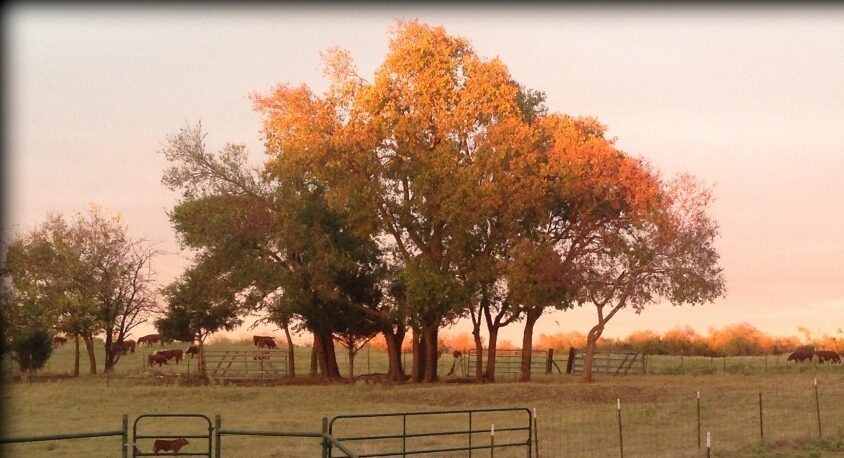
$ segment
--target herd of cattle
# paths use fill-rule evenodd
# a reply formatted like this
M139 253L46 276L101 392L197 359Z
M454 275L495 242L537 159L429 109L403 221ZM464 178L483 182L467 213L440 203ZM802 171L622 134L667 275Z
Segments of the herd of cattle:
M817 360L819 364L823 364L825 362L829 362L832 364L841 363L840 355L834 351L821 350L817 351L809 350L800 350L793 352L787 357L787 361L793 361L797 363L807 361L812 361L815 356L817 356Z
M151 367L156 364L161 367L173 360L176 364L180 363L184 356L189 356L198 355L200 348L196 345L190 345L186 350L176 349L167 349L157 351L147 356L147 365ZM113 344L122 355L129 353L135 353L136 345L144 345L151 346L158 343L163 347L165 343L165 339L159 334L150 334L142 337L138 338L137 342L131 339L127 339L121 342L116 342ZM253 344L259 348L276 349L277 345L273 336L253 336ZM67 338L62 336L54 336L54 344L60 346L67 342ZM264 359L269 357L268 356L264 356L256 358Z
M827 362L833 364L842 362L840 356L836 351L822 350L798 350L789 354L786 360L798 363L806 361L812 361L816 357L819 364ZM185 355L197 355L199 350L197 345L191 345L184 351L177 349L170 349L157 351L149 355L147 360L149 367L156 363L160 367L173 359L178 364ZM131 339L113 343L123 356L130 352L134 354L136 346L145 344L149 346L159 343L163 348L165 341L160 334L149 334L137 339L137 343ZM254 335L252 344L260 348L275 349L278 347L273 336L260 336ZM54 344L60 346L67 342L67 338L62 336L54 336Z

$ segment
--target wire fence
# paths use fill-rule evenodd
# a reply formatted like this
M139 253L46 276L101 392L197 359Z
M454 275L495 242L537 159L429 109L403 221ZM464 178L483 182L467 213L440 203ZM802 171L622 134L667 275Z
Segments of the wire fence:
M700 391L678 398L664 398L651 402L626 402L622 399L604 404L585 403L541 410L536 414L539 457L697 457L706 456L706 435L710 433L712 442L711 456L733 456L761 444L786 444L824 437L844 438L844 384L838 382L816 385L809 379L805 385L765 386L756 391L747 390L735 391L702 387Z

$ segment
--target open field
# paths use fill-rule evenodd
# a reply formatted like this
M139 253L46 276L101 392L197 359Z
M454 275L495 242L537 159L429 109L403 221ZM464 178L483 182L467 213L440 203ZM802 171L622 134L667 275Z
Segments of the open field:
M222 416L224 428L247 430L320 432L322 418L350 414L472 409L498 407L536 408L540 456L572 456L595 457L618 456L619 442L617 399L621 400L624 456L690 457L702 455L697 446L697 390L701 396L700 422L703 439L707 431L712 432L713 456L730 457L816 456L821 457L844 456L844 368L840 365L786 367L765 371L695 373L598 378L596 384L584 385L571 375L538 375L532 383L467 384L445 378L440 384L384 386L363 384L252 386L187 386L141 375L141 352L120 361L116 374L108 379L101 375L42 382L8 384L3 394L6 436L21 436L120 429L122 414L129 414L130 427L137 416L146 413L188 412ZM310 457L319 455L318 439L253 438L224 437L224 456L277 457L295 456ZM0 448L3 456L117 456L119 437L11 445ZM408 432L455 430L467 428L465 414L408 420ZM401 431L401 420L346 422L341 435L362 435ZM52 357L49 372L59 373L71 370L72 346L65 345ZM145 431L157 434L202 429L198 424L177 426L158 421L149 423ZM484 423L495 423L498 430L513 417L476 416L474 428L489 427ZM384 372L384 355L373 351L369 360L370 372ZM383 451L384 444L354 443L357 454ZM298 349L297 372L307 374L308 349ZM495 456L524 456L524 450L496 450ZM356 373L366 373L365 349L357 360ZM431 437L410 443L412 448L433 445ZM451 356L441 358L441 375L451 367ZM761 391L764 440L760 438L759 397ZM474 433L475 444L489 440L489 434ZM812 382L815 375L819 382L817 406ZM818 441L818 406L824 439ZM235 344L221 344L215 347L244 348ZM185 363L166 370L187 370ZM183 451L202 449L196 442ZM496 434L496 444L505 440L505 436ZM452 439L465 443L465 436ZM758 367L750 359L747 367Z

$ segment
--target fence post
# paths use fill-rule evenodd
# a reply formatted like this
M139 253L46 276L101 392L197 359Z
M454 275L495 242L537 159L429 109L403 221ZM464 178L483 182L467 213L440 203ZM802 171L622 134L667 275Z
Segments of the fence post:
M617 401L618 424L619 435L619 439L620 457L622 458L624 457L623 450L623 443L622 424L620 398Z
M490 435L490 458L494 458L494 424L491 424Z
M814 392L816 404L816 412L817 416L818 428L819 437L822 437L821 420L819 405L818 386L817 381L817 377L814 377Z
M128 415L124 414L122 418L122 440L123 444L122 451L122 457L127 458L128 454L129 441L128 438Z
M327 437L328 431L328 421L327 417L322 417L322 458L329 458L331 455L331 444Z
M216 448L215 451L215 458L221 458L221 448L222 450L221 439L222 436L221 431L222 428L221 423L221 417L219 414L215 416L215 424L214 431Z
M760 431L760 440L764 441L763 415L762 395L761 390L758 394L759 400L759 409Z
M706 441L706 458L710 458L711 454L711 436L710 432L707 432Z
M697 444L699 451L701 447L701 432L700 409L700 393L698 390L696 395L697 411Z
M553 354L554 350L550 347L547 352L546 370L545 374L551 374L553 361Z
M536 454L536 458L540 458L539 447L538 428L537 421L536 408L533 408L533 424L535 443ZM530 458L530 450L528 450L528 455Z

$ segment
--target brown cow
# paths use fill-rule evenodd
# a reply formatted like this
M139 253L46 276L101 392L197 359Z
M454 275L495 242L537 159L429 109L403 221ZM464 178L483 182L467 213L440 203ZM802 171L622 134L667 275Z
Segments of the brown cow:
M68 339L66 337L62 336L54 336L53 340L53 344L58 346L62 346L66 343Z
M154 343L160 342L163 347L163 341L160 334L149 334L139 338L137 344L146 344L151 347Z
M794 352L793 352L787 357L787 361L802 362L807 360L811 361L813 359L814 353L813 351L803 350L799 350Z
M161 368L163 364L167 364L168 360L165 356L157 354L153 353L155 354L152 354L148 355L148 366L152 368L153 364L158 364Z
M153 447L153 452L157 454L161 451L172 451L178 454L180 449L190 443L184 438L180 438L172 440L159 439L155 440Z
M183 356L183 351L180 349L169 349L165 350L156 351L154 354L160 355L168 359L168 360L175 359L176 363L180 363Z
M129 339L122 342L114 342L113 344L115 349L122 355L126 355L128 352L135 353L136 341Z
M263 336L253 335L253 345L261 347L259 346L260 342L261 342L265 339L272 339L272 337L270 336Z
M191 358L193 358L193 355L198 355L199 353L199 346L197 345L190 345L185 351L184 355L190 355Z
M818 357L818 362L822 365L825 361L829 361L832 364L836 363L840 364L841 360L839 354L834 351L829 351L823 350L825 351L816 351L815 353Z
M257 336L261 338L257 340L257 344L259 348L270 348L274 349L278 347L273 337L269 336Z

